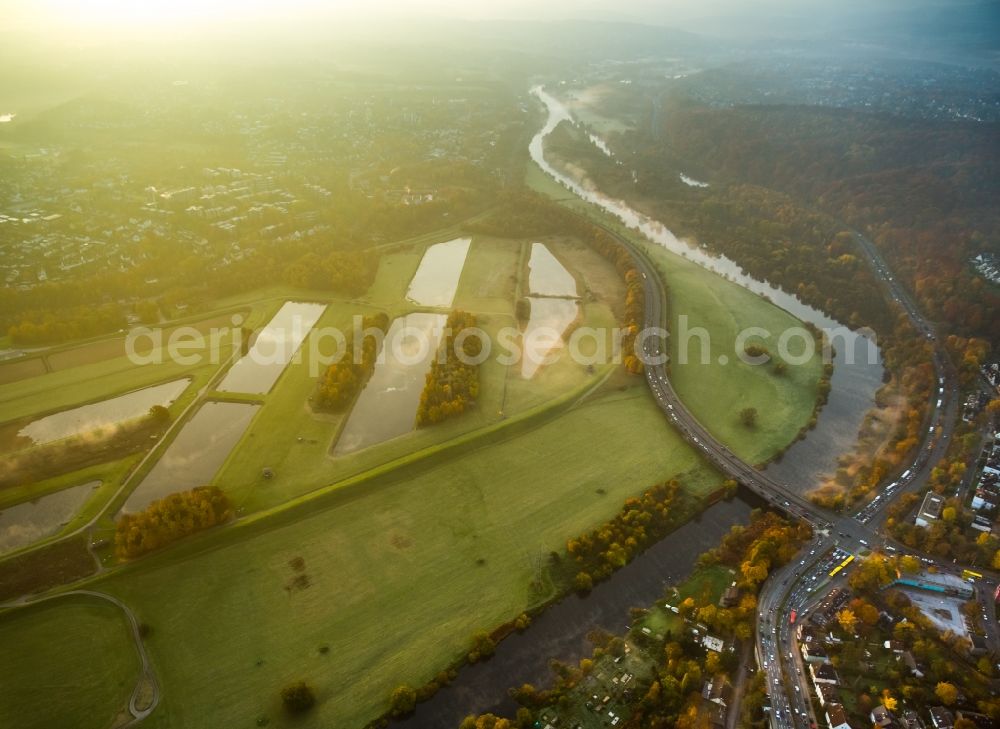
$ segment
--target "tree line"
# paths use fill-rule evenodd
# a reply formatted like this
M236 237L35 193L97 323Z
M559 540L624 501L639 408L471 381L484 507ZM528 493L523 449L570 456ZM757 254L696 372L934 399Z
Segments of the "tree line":
M740 596L736 606L719 609L714 591L694 589L699 572L679 588L688 595L678 604L686 629L655 636L638 630L648 609L632 609L633 627L625 639L596 629L588 637L595 646L591 654L574 665L554 660L550 663L555 678L550 688L540 689L527 683L508 691L520 706L513 719L487 714L466 716L459 729L528 729L547 714L546 709L564 710L583 704L591 690L587 679L599 671L606 675L617 668L609 666L629 653L641 655L651 668L651 675L637 675L629 698L624 692L619 700L627 701L629 713L620 725L625 729L653 728L658 729L677 728L693 729L708 726L709 718L701 695L705 680L729 680L738 666L737 653L708 651L688 628L698 621L709 628L712 634L723 639L750 639L756 614L757 593L763 580L757 576L737 578ZM728 566L740 573L744 564L764 565L765 574L791 558L809 535L808 527L791 524L775 513L755 510L748 526L735 526L717 547L703 554L698 561L700 571L720 564ZM757 696L751 689L743 703L745 727L758 722L766 696L762 687ZM674 601L672 587L664 598Z
M91 337L122 329L127 325L123 309L116 304L107 303L98 305L82 305L55 311L48 309L35 309L22 312L8 327L7 334L16 346L34 346Z
M367 252L351 251L334 251L324 255L310 251L288 264L283 273L283 278L288 284L296 287L338 292L350 296L360 296L366 292L374 279L378 266L378 257Z
M667 155L696 161L719 178L774 188L812 202L858 228L867 230L932 319L945 321L950 332L1000 342L1000 294L967 263L972 256L995 247L1000 233L1000 213L994 201L1000 196L1000 154L991 125L934 121L836 109L796 106L764 106L711 109L676 98L658 131L658 140L640 161L652 168Z
M566 542L566 550L576 572L573 581L574 589L583 592L589 591L596 582L606 578L630 561L647 546L661 538L677 524L676 503L679 499L680 485L678 481L672 480L654 485L639 496L627 499L617 515L603 525Z
M468 332L477 326L477 319L474 314L454 309L447 317L444 334L439 350L439 356L435 357L425 378L425 384L421 394L416 414L417 427L431 425L461 414L474 405L478 397L480 385L478 364L471 364L482 352L483 342L476 336L467 336ZM466 361L459 354L458 345Z
M363 333L359 355L355 356L354 332L350 332L345 335L345 350L339 361L331 363L318 379L315 391L311 400L317 410L336 412L350 404L367 383L374 369L382 343L382 339L388 330L389 318L384 312L362 317L361 329ZM381 332L382 336L377 336L377 332Z
M644 283L630 251L609 232L583 217L539 194L525 189L511 189L498 196L498 207L493 213L464 227L467 232L515 238L560 234L575 236L595 250L613 265L626 286L623 327L625 331L622 341L624 366L630 373L641 374L644 366L635 350L636 338L644 323ZM522 306L518 313L519 318L527 315Z
M232 515L232 504L224 492L213 486L178 492L152 503L140 512L133 514L123 514L117 522L114 541L116 553L120 559L131 559L174 542L184 537L228 521Z

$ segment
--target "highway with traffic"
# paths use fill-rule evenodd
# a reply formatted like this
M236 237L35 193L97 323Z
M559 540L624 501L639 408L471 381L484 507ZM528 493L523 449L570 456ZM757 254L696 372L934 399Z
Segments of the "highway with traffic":
M917 554L883 534L882 528L889 505L905 493L926 490L931 470L946 453L958 416L958 381L932 326L925 320L870 240L855 232L857 247L877 277L883 297L908 316L917 336L927 339L938 385L930 397L930 411L923 440L909 465L869 504L862 505L855 513L837 514L816 505L803 496L814 484L800 484L793 489L744 462L695 418L677 395L670 382L666 340L666 291L655 267L640 247L608 226L600 226L629 250L644 281L645 305L644 331L658 330L663 333L640 341L647 383L659 408L687 441L722 473L790 516L811 523L815 537L796 560L773 573L762 588L758 604L759 616L755 645L759 666L767 672L772 728L808 727L816 718L812 712L808 684L796 649L790 611L807 610L827 596L838 580L822 578L825 562L838 550L848 556L878 549L913 554L943 572L961 571L961 565L946 564L926 554ZM611 201L592 194L547 164L542 153L543 139L561 120L570 118L569 113L538 87L533 91L549 110L547 125L531 140L531 157L548 173L574 193L600 207L621 221L631 220L630 209L621 201ZM992 604L998 573L978 568L984 574L977 587L988 638L995 651L1000 647L1000 634Z
M938 387L931 399L931 411L923 441L910 465L871 502L848 514L836 514L820 507L801 495L806 489L788 487L746 463L713 436L684 405L670 383L665 339L661 336L648 337L642 342L647 383L659 407L686 440L720 471L792 517L803 519L813 526L815 537L792 562L771 574L759 595L756 652L759 668L765 672L770 704L770 723L776 729L819 726L809 697L810 683L799 653L792 617L802 615L823 601L838 584L844 583L844 569L831 579L831 567L852 556L878 549L899 554L910 553L944 573L959 574L962 566L917 553L896 542L882 531L889 504L904 493L925 491L932 469L945 454L958 417L958 383L931 325L925 321L870 241L856 233L858 245L882 284L885 296L908 315L918 335L926 337L931 346ZM664 319L666 292L655 267L640 248L610 228L602 226L631 252L644 281L646 330L667 329ZM976 586L987 637L994 650L1000 648L1000 631L993 608L993 594L998 582L997 574L977 568L986 573Z

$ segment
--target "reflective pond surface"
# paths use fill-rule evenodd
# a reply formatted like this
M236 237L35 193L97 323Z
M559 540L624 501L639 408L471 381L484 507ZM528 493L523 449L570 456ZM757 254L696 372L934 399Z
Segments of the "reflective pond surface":
M459 238L451 241L434 244L425 251L418 268L409 286L406 298L419 305L438 307L450 307L455 296L472 238Z
M16 436L28 439L35 445L46 443L76 435L80 435L109 428L145 416L153 405L167 406L176 400L188 386L189 380L185 378L138 390L105 400L58 412L33 421L19 430Z
M294 302L286 302L258 335L248 353L235 363L218 386L219 391L255 394L267 394L327 307L323 304Z
M206 402L182 428L174 440L128 499L122 509L123 513L134 513L140 511L153 502L173 493L205 485L210 482L246 429L259 406L251 404L218 402Z
M529 295L538 296L565 297L576 297L578 293L576 280L555 256L551 252L545 244L533 242L528 265L529 271Z
M92 481L13 506L0 511L0 553L9 552L29 545L56 533L78 513L92 492L101 485L101 481Z
M600 137L592 133L588 133L588 136L591 142L604 154L609 157L613 157L613 154L605 141Z
M699 181L686 175L682 173L679 176L680 180L685 184L692 187L703 188L709 187L709 183Z
M414 429L416 413L426 376L436 352L447 316L443 314L414 313L395 319L391 324L386 336L383 351L384 360L377 363L370 379L354 405L333 450L334 455L346 454L391 439Z
M577 318L579 311L579 303L574 299L561 298L527 297L531 305L530 318L523 331L522 342L521 376L526 379L532 378L545 363L547 357L555 357L558 350L565 346L562 336L566 330Z

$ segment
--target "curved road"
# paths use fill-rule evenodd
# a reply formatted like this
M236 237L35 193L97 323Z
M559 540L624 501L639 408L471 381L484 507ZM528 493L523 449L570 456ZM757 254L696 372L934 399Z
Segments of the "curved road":
M803 610L821 601L838 583L826 581L825 559L835 548L851 554L878 547L915 553L881 532L888 505L904 493L924 490L933 467L945 453L957 416L957 382L933 330L895 278L871 242L857 233L856 242L884 287L885 294L907 314L917 331L934 343L933 363L938 381L927 432L911 466L873 501L850 514L835 514L808 501L792 489L747 464L713 436L683 404L669 381L664 336L650 336L642 344L647 382L657 404L685 439L718 469L786 513L811 523L817 536L793 562L774 573L765 584L759 597L756 648L758 663L765 671L771 706L771 725L777 729L806 728L815 720L809 695L809 686L797 650L790 618L791 609ZM646 331L656 328L666 332L664 317L666 292L653 264L639 247L609 227L597 224L629 250L644 280ZM977 591L984 613L987 636L994 646L1000 646L1000 631L992 610L986 611L997 583L997 575L980 567L976 569L986 575ZM962 568L918 553L925 563L953 575Z
M143 642L138 620L130 608L119 599L106 593L91 590L79 589L31 600L24 598L16 603L10 603L0 607L11 608L26 605L36 605L71 596L85 596L109 602L122 611L128 623L140 662L141 670L139 678L131 694L128 708L133 718L124 726L132 726L149 716L159 703L160 692L157 680ZM149 693L147 705L143 707L138 706L147 686Z

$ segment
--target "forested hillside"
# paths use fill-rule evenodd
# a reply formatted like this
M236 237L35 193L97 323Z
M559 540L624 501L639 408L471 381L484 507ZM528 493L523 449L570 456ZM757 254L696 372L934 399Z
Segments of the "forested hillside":
M636 157L641 178L665 158L688 161L718 183L747 183L786 192L799 204L819 209L869 233L933 318L943 321L952 332L1000 341L1000 291L977 275L967 261L978 252L1000 250L1000 131L995 124L933 121L883 116L847 110L797 106L707 108L676 100L660 118L651 154Z

